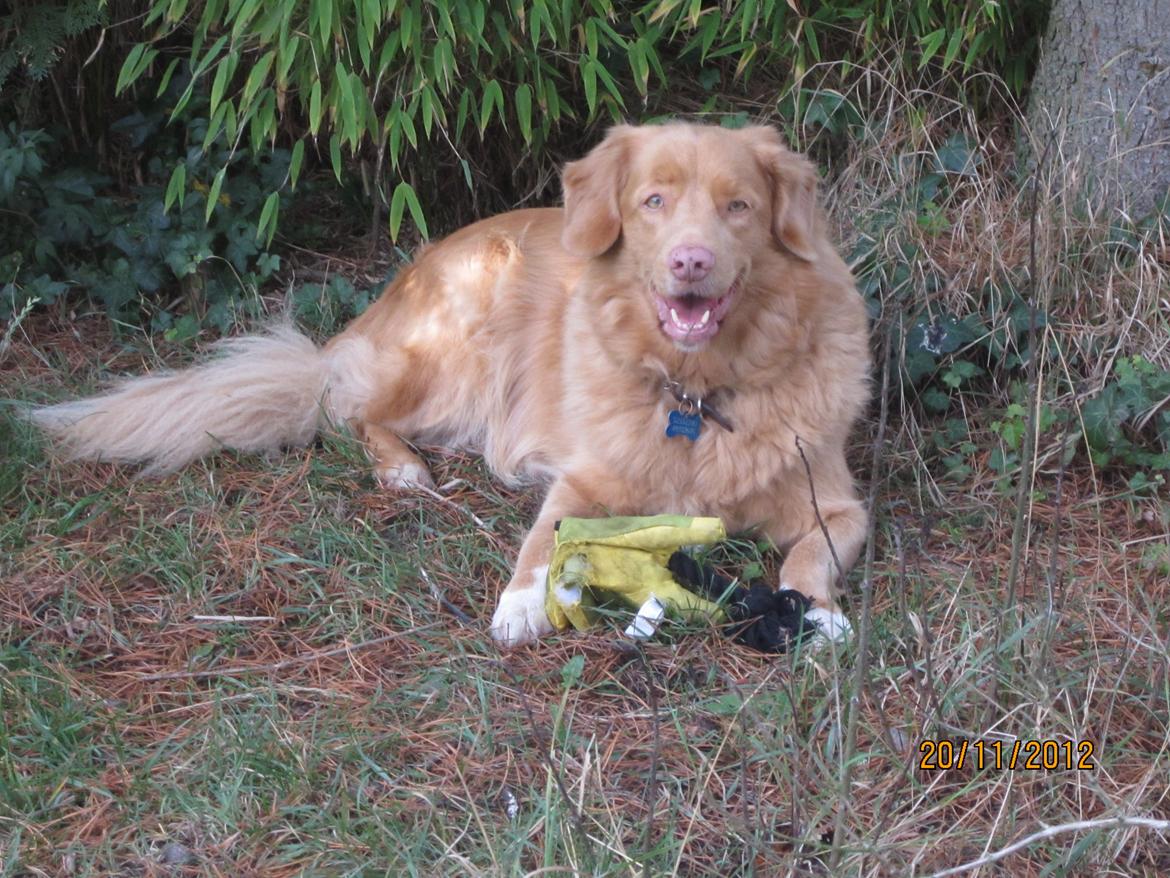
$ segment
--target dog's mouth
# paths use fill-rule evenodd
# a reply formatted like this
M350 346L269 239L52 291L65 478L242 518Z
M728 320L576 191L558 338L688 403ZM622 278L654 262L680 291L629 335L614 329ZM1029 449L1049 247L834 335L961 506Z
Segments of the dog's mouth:
M674 295L666 295L655 290L655 302L661 329L666 336L681 346L688 347L705 343L716 335L731 306L731 301L740 286L739 278L719 297L690 292Z

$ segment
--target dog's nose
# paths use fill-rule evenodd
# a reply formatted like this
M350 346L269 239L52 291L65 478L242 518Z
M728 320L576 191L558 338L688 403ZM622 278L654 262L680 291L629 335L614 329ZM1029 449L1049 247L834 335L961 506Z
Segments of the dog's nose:
M715 263L715 254L705 247L684 245L673 248L670 252L668 262L671 272L678 280L691 282L700 281L710 273Z

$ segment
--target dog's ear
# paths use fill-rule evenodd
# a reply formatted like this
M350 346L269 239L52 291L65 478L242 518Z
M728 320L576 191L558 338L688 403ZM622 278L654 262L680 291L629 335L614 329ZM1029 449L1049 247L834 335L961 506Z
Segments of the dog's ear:
M772 191L772 231L776 240L795 256L809 262L815 262L818 256L817 244L821 234L817 195L818 176L814 165L805 158L789 150L784 144L778 132L770 126L755 126L741 130L750 139L760 165L770 182Z
M620 235L622 223L619 196L626 182L630 143L636 129L632 126L620 125L610 129L603 141L582 159L566 164L562 178L564 197L564 224L562 234L562 246L573 254L588 257L600 256L612 247Z

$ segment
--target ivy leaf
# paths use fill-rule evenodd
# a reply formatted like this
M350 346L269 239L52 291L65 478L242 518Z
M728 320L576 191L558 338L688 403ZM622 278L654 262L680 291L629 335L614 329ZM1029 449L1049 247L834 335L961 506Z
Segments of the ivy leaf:
M956 389L966 381L982 373L982 369L977 364L964 360L957 360L951 364L943 376L943 382L949 387Z
M950 397L945 393L937 388L928 388L922 395L922 402L927 409L934 412L944 412L950 407Z
M68 288L65 283L53 280L47 275L43 274L23 283L24 292L26 299L35 299L44 304L51 304Z
M937 169L941 172L965 176L973 175L981 160L977 143L961 132L956 132L950 136L943 146L938 149L935 154Z
M916 384L924 378L933 373L937 365L935 358L931 353L925 350L908 348L905 353L904 366L907 377L912 384Z
M1086 402L1081 411L1087 443L1094 449L1107 452L1123 440L1122 425L1132 413L1115 385L1108 385L1095 397Z
M260 255L256 261L256 270L262 278L267 278L272 276L275 272L279 271L281 264L281 256L265 252Z
M164 337L170 342L183 342L194 338L198 335L200 328L199 322L192 314L185 314L168 329L164 332Z

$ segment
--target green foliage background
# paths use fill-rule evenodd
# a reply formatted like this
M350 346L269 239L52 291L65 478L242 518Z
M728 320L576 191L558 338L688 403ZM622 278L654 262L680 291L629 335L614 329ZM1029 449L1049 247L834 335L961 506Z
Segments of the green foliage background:
M223 328L239 291L267 278L276 264L267 252L292 192L305 175L331 172L336 193L359 203L397 239L407 216L421 238L522 203L556 202L558 165L596 137L593 128L613 120L646 121L677 113L714 115L733 125L755 115L797 127L809 124L839 135L863 116L839 91L874 62L933 74L957 93L983 84L946 74L982 70L1004 75L1015 90L1023 90L1046 2L1013 3L1011 15L989 0L818 2L662 0L650 3L453 0L158 0L146 4L108 0L47 0L19 5L0 19L0 186L8 215L18 218L0 228L0 316L17 313L30 301L53 304L71 287L84 290L118 320L172 330L172 309L159 304L181 292L198 319ZM815 88L800 84L809 69L819 70ZM243 244L243 227L254 229L256 244Z
M1034 0L1014 5L1009 17L997 2L787 2L764 0L729 3L669 0L650 3L453 0L214 0L197 6L178 0L152 3L145 24L150 38L130 49L116 83L119 91L160 73L163 85L186 64L193 74L171 112L178 119L201 88L209 95L206 149L222 131L229 143L256 151L286 138L293 143L289 185L296 185L306 150L319 154L341 181L345 156L369 155L377 189L387 203L391 236L397 237L405 210L426 236L424 191L435 192L452 166L471 192L485 181L475 171L493 166L494 153L512 170L525 156L539 160L550 146L600 119L617 121L686 109L701 112L740 110L731 94L750 95L749 81L762 79L755 92L776 101L779 81L790 81L831 57L866 65L880 53L898 51L908 66L994 70L1022 90L1044 5ZM260 225L269 236L278 220L274 201Z

